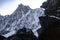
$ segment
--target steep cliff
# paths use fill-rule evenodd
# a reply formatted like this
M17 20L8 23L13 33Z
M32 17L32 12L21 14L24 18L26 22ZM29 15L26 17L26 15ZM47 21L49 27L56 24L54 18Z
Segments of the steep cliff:
M39 35L39 40L60 40L60 0L47 0L46 2L43 3L43 5L41 7L45 8L45 14L47 16L38 18L40 19L41 26L42 26L40 30L41 30L40 35ZM45 5L46 4L46 5ZM47 5L47 6L46 6Z

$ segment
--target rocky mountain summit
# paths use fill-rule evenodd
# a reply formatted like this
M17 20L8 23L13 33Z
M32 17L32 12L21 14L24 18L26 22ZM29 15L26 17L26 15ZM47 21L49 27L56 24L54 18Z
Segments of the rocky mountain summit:
M16 10L10 15L2 16L0 14L0 35L1 35L7 38L15 34L16 34L17 31L23 28L30 29L31 29L35 36L38 37L38 33L37 30L41 28L41 26L39 22L39 17L44 16L44 10L41 8L32 9L28 6L27 6L20 4Z

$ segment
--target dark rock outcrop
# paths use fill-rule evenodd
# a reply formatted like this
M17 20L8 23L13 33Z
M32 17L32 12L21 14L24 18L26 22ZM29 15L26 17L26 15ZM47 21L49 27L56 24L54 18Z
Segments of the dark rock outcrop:
M0 35L0 40L2 40L7 39L5 37Z
M59 17L60 17L60 13L59 15L60 11L60 0L47 0L47 1L43 3L41 7L44 8L45 8L45 14L51 16L49 15L53 15Z
M44 7L45 9L45 15L47 16L44 17L40 17L39 20L40 18L41 27L42 25L41 30L39 37L39 40L60 40L60 0L47 0L48 3L46 7Z
M60 40L60 19L58 19L50 17L41 17L40 20L42 22L40 22L42 26L41 31L39 36L39 40Z
M44 8L45 10L47 8L48 4L47 0L45 3L44 1L40 7Z
M12 36L11 35L8 39L7 37L7 40L38 40L31 30L29 29L24 28L19 30L18 30L16 34Z
M19 30L16 32L17 33L7 38L5 38L5 37L0 35L0 40L39 40L37 38L33 33L31 29L28 29L24 28Z

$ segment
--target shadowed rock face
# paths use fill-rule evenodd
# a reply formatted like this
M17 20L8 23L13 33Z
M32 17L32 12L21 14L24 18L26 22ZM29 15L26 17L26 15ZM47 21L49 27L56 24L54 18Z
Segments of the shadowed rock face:
M60 0L47 0L48 3L46 7L45 8L45 15L47 16L44 17L40 17L39 20L40 18L41 27L42 25L41 30L39 37L39 40L60 40ZM50 17L53 16L55 17Z
M24 28L19 30L18 30L16 34L8 38L8 40L37 40L36 36L34 36L33 32L29 29Z
M0 35L0 40L38 40L36 36L33 34L32 30L24 28L19 30L16 32L17 33L7 38L4 37Z
M47 0L45 3L44 1L40 7L44 8L45 10L47 8L48 4Z
M45 8L45 14L50 16L53 15L59 17L60 17L59 14L60 16L59 12L60 14L60 0L47 0L47 1L43 3L41 7L44 8Z
M48 0L42 4L43 9L44 7L48 9L54 9L52 8L60 6L60 0ZM45 4L45 5L44 6L44 4ZM46 6L48 7L45 7Z
M41 30L39 37L39 40L60 40L60 19L53 18L49 17L41 17L40 19L42 27Z
M0 40L2 40L7 39L5 37L0 35Z
M59 13L60 11L60 0L47 0L48 3L46 8L45 13L47 15L52 15L60 17L59 15L60 15ZM58 10L59 10L59 11L58 11Z

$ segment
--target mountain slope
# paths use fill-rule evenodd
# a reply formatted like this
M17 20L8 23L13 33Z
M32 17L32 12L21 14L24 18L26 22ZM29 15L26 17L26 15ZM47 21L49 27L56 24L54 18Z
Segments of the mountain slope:
M25 6L21 4L22 5L19 5L17 9L16 8L15 12L10 15L4 16L3 15L4 19L3 17L3 22L0 21L1 22L0 26L1 24L0 29L0 34L6 37L8 37L16 33L18 30L23 28L24 27L28 29L31 29L36 36L38 36L37 30L40 28L41 28L41 26L39 22L39 18L40 16L44 16L44 10L41 8L32 9L28 6ZM2 19L2 18L1 17L1 19Z

